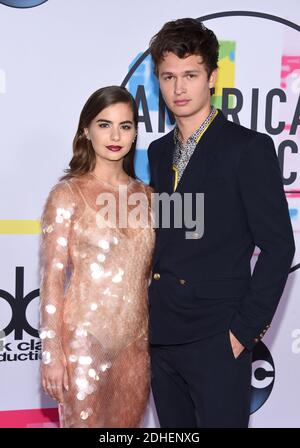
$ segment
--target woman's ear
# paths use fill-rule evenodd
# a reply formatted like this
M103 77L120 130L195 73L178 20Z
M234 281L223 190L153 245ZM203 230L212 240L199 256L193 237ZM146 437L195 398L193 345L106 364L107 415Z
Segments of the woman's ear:
M84 134L87 139L90 140L90 138L88 128L84 128Z

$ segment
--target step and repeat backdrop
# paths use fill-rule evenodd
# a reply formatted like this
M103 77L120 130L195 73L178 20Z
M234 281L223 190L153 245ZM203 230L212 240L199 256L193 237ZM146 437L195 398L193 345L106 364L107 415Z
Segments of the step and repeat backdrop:
M39 377L41 345L38 335L39 272L38 259L40 231L39 218L48 192L66 168L71 156L71 146L81 109L88 96L99 87L113 84L126 86L138 102L140 118L136 163L137 175L145 182L149 181L147 150L149 143L170 130L173 126L163 107L148 50L149 40L166 21L182 17L193 17L202 21L215 32L220 42L220 72L213 101L229 119L270 135L274 140L281 168L297 249L286 287L271 328L254 350L252 376L251 427L300 427L300 216L300 10L298 1L244 1L240 11L240 2L215 0L206 5L195 0L175 3L171 0L146 2L113 0L109 2L72 0L22 1L0 1L0 115L1 145L0 182L1 194L0 217L0 427L55 427L58 423L57 404L41 392ZM143 427L159 427L154 404L150 401ZM254 265L259 250L252 256Z

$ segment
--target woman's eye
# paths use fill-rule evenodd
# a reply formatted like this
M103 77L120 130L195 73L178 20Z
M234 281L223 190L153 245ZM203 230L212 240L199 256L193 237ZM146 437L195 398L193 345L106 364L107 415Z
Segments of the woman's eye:
M128 125L124 125L123 124L122 129L127 130L133 129L132 128L132 126Z
M102 128L107 128L108 127L108 123L99 123L99 127Z

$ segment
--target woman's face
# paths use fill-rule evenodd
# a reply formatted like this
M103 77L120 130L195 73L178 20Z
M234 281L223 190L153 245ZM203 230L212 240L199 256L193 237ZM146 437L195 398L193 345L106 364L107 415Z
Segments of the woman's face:
M85 135L91 142L96 154L96 158L105 159L111 161L118 161L124 158L130 150L136 135L136 130L133 119L133 113L129 104L123 103L117 103L104 109L93 119L88 128L84 129Z

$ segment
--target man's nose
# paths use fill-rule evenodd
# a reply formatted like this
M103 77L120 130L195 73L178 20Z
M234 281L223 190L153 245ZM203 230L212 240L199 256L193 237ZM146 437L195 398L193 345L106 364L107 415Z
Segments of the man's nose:
M184 79L180 78L177 78L175 82L174 91L176 95L179 95L186 92L186 88Z

